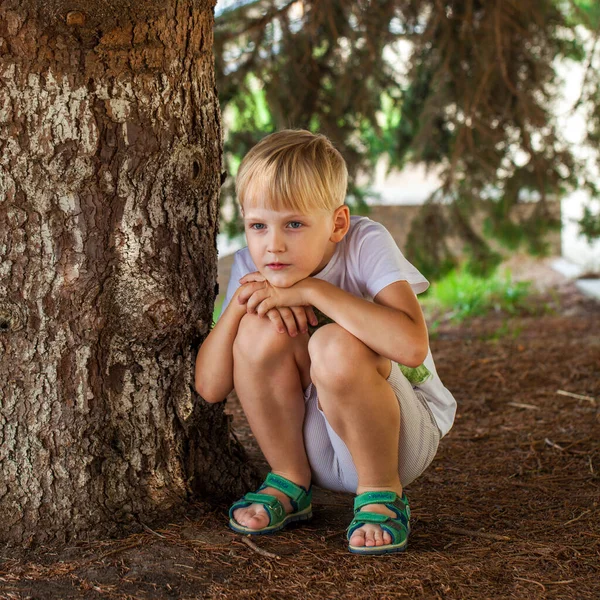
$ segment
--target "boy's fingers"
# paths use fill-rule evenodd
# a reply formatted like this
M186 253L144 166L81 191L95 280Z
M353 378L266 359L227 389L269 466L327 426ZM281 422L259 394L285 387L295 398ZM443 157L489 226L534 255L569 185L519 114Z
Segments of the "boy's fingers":
M269 291L263 287L255 291L246 302L247 306L247 313L258 312L257 307L267 299L269 295ZM267 311L274 307L270 306L267 308L265 308L259 316L265 316Z
M298 330L301 333L307 333L308 329L307 322L307 316L306 312L305 307L299 306L301 307L290 307L297 324Z
M238 301L240 304L244 304L256 289L256 286L251 286L247 284L241 287L238 296Z
M318 319L315 314L312 306L306 306L305 308L308 321L312 326L317 326L318 324Z
M291 308L286 307L279 307L278 310L285 324L288 333L291 337L295 337L298 333L298 329L295 317L295 313L293 313Z
M247 274L239 280L239 284L244 284L250 282L256 282L260 281L264 282L265 278L257 271L258 272L254 272Z
M255 310L257 314L261 317L265 316L271 309L275 308L272 298L268 297L259 302Z
M279 312L277 309L271 309L266 315L276 328L279 333L286 333L286 328Z
M246 303L251 296L257 291L264 288L264 283L260 282L251 282L246 284L245 284L243 288L240 292L238 296L238 303L242 304Z

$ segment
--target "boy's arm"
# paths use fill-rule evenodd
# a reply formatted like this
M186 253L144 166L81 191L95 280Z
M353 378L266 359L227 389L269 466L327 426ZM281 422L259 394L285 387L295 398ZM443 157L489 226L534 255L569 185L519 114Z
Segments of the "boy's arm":
M238 288L225 310L199 349L196 360L195 369L195 389L207 402L214 403L223 401L233 388L233 344L237 334L240 321L247 311L246 306L239 303L237 298L242 290L251 291L257 284L249 283Z
M307 298L314 306L356 337L377 353L409 367L416 367L422 364L428 352L428 335L425 320L419 303L409 283L405 281L398 281L387 286L377 294L373 302L355 296L323 280L311 278L305 280Z
M377 294L373 302L357 297L325 281L309 277L288 288L275 288L269 285L252 292L248 290L242 294L242 300L246 299L248 312L257 312L260 316L275 306L283 306L291 304L313 305L376 352L409 367L418 367L424 360L428 351L428 337L426 324L418 301L409 283L405 281L398 281L387 286Z

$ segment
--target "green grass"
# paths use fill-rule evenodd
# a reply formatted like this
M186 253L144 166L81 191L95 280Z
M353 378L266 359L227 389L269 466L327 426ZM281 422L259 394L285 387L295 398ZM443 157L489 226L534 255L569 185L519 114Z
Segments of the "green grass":
M500 272L496 271L487 277L476 276L464 269L458 269L451 272L438 281L433 283L423 300L424 307L429 316L438 320L451 320L455 322L460 322L470 317L481 316L492 311L514 314L526 309L530 286L530 282L514 282L509 271Z
M212 318L213 322L213 327L221 313L222 307L225 298L224 296L220 296L215 299L215 301Z

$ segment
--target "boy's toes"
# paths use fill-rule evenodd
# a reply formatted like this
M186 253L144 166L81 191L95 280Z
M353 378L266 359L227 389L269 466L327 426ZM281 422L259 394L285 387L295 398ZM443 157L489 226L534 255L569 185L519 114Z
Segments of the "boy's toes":
M391 544L392 540L390 534L384 531L379 526L364 526L354 531L350 540L350 545L357 547L367 546L365 547L381 546Z
M369 529L366 534L366 541L365 545L370 547L375 546L379 546L383 545L382 532L380 528L375 526Z
M377 546L381 546L391 544L392 540L390 534L378 528L378 531L374 532L375 544Z
M353 533L350 539L350 545L357 547L365 546L365 533L364 528L359 528Z
M378 526L374 526L376 527L373 533L374 543L373 545L379 546L386 545L390 544L392 540L390 534L382 529Z
M373 531L372 536L373 542L371 545L375 546L379 546L383 545L382 532L380 529L376 529L378 530Z
M250 518L246 526L252 529L261 529L267 526L269 521L269 518L266 512L260 510Z
M260 505L252 505L248 507L238 509L233 513L233 517L236 522L245 527L252 529L260 529L268 525L269 517L268 515Z

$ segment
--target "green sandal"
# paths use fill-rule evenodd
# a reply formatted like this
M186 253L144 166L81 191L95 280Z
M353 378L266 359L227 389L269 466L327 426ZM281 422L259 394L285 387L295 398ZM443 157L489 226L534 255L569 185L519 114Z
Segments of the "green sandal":
M309 520L312 516L312 485L308 491L285 478L275 474L269 473L260 488L254 493L250 492L231 506L229 510L229 527L238 533L254 535L275 533L293 522ZM254 503L262 504L269 517L269 523L266 527L259 529L250 529L236 522L233 517L233 512L239 508L244 508ZM286 494L290 500L294 512L287 515L281 501L273 495L257 493L267 487L272 487Z
M349 544L348 548L352 553L373 555L400 552L406 550L410 528L410 510L408 500L404 493L400 498L395 492L381 491L372 491L358 495L354 501L354 518L347 530L347 539L350 540L354 531L367 523L377 524L392 537L392 543L381 546L353 546ZM372 512L360 512L361 507L370 504L382 504L393 512L398 516L394 517Z

